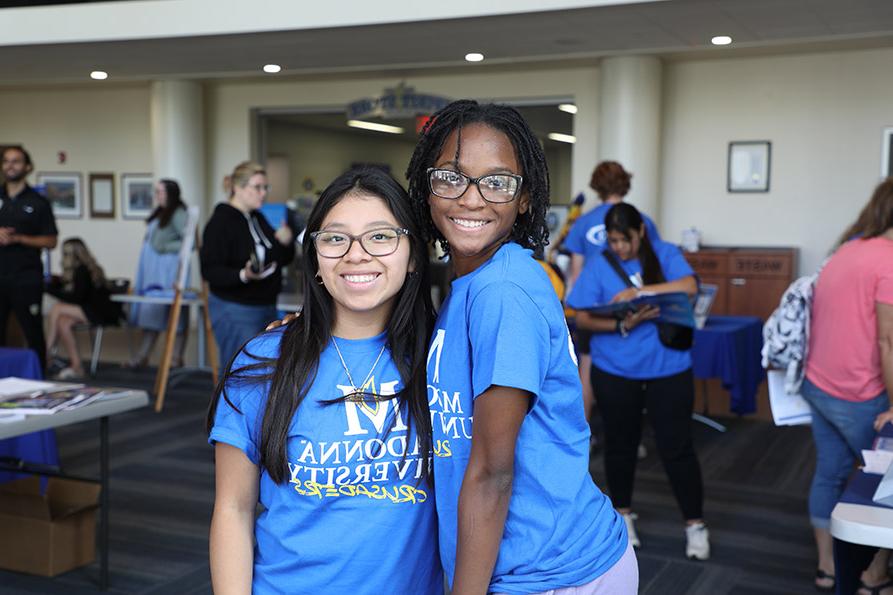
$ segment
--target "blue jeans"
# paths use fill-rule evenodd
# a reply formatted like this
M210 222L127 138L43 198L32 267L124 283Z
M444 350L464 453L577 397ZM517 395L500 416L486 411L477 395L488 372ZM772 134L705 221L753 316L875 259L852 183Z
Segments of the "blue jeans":
M812 429L816 450L816 467L809 495L809 509L812 525L817 528L828 529L832 510L842 494L856 461L861 459L861 449L870 449L876 434L873 425L876 416L889 409L890 405L886 391L868 401L858 402L842 400L827 393L805 378L800 392L810 406L812 414Z
M221 373L226 370L231 360L238 352L246 342L263 331L268 324L277 319L277 313L275 305L246 305L221 299L213 294L209 294L209 313L214 334L217 342L220 367Z

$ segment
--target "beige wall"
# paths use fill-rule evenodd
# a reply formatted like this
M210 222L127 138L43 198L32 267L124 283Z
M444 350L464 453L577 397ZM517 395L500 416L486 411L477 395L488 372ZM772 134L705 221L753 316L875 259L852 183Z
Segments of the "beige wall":
M820 262L846 225L853 220L879 180L882 127L893 124L893 49L757 58L670 63L666 67L665 82L661 231L668 240L679 242L683 228L698 226L707 244L790 245L801 246L801 273L811 272ZM727 142L735 140L772 140L771 185L769 194L731 194L726 191Z
M60 240L74 236L83 238L110 276L133 277L145 225L142 221L124 220L121 215L121 173L151 173L152 156L149 135L149 85L110 86L99 84L81 87L38 88L17 90L5 89L0 92L0 143L22 143L32 155L36 172L80 172L84 216L80 219L57 219ZM90 172L115 174L116 219L90 219L89 214L88 178ZM60 249L54 250L53 269L58 271ZM67 152L67 163L60 164L57 157L59 151ZM36 183L34 174L28 182Z

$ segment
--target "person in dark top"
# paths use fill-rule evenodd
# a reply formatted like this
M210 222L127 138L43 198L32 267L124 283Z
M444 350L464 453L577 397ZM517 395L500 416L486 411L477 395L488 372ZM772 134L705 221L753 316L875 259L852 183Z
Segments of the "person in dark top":
M83 376L84 372L72 326L87 323L93 325L116 324L121 316L121 307L110 300L110 294L103 271L80 238L72 238L63 242L62 255L62 276L53 280L47 290L59 300L50 310L49 317L48 357L52 354L57 342L61 341L69 357L69 366L60 371L56 378L63 380Z
M224 183L230 197L228 202L218 204L204 230L200 255L202 277L210 284L209 312L218 348L221 368L226 369L228 363L244 344L277 317L275 305L282 281L281 268L293 261L295 255L294 234L285 222L277 231L273 229L259 211L269 190L266 173L262 165L252 162L243 162L238 165Z
M15 315L24 334L28 347L35 351L44 370L46 366L45 356L46 350L42 315L43 269L41 258L41 248L54 249L57 243L57 230L50 203L27 184L26 177L33 169L33 164L27 151L19 147L10 147L2 152L2 170L5 182L0 189L0 345L6 345L7 319L12 311Z

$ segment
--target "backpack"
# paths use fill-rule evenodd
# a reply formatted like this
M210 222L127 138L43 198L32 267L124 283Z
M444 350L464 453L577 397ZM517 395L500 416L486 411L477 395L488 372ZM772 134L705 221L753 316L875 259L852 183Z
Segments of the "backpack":
M798 278L785 290L778 307L770 316L763 327L762 367L767 368L778 368L785 371L785 389L788 394L798 394L805 374L805 364L808 353L810 318L814 289L819 273Z

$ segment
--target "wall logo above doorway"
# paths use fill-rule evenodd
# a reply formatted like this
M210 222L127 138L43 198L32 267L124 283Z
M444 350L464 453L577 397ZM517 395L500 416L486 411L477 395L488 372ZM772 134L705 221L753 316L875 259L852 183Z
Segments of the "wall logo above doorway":
M386 88L381 96L372 98L362 98L347 105L347 116L349 120L361 120L371 118L410 118L420 115L429 115L448 104L451 100L445 97L415 92L414 87L408 87L402 82L392 88Z

